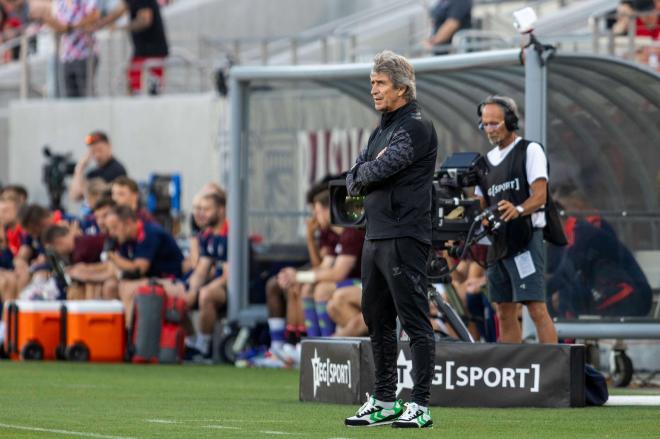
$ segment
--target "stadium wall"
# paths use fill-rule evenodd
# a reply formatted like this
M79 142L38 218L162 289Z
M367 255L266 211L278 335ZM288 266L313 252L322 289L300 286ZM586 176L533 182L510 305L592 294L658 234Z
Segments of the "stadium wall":
M115 155L127 168L130 175L139 180L145 180L151 172L167 173L177 172L183 175L183 206L189 206L194 192L206 182L219 179L219 163L217 142L220 125L220 116L224 108L224 101L211 95L177 96L153 99L143 98L127 98L69 101L15 101L10 105L9 128L9 181L21 183L27 186L34 201L44 203L48 201L47 193L42 181L42 167L45 162L41 148L48 144L54 152L72 152L75 161L85 152L84 136L93 129L104 129L111 138Z

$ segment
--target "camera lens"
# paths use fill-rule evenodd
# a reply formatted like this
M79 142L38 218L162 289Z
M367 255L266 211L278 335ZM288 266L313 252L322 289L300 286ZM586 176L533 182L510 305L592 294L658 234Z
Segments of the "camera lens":
M331 208L331 222L335 225L345 227L359 227L363 226L365 222L364 202L365 196L350 196L347 191L344 180L339 181L332 181L330 184Z

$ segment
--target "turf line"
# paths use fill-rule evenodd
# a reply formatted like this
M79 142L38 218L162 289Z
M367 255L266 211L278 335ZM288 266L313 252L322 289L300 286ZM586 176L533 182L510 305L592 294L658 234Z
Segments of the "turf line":
M207 426L203 426L203 428L220 429L239 430L241 429L238 427L227 426L219 425L205 425Z
M96 433L84 432L71 431L58 429L52 429L36 427L17 425L10 424L0 423L0 428L18 430L30 431L59 434L73 436L89 437L93 438L104 439L137 439L133 437L116 436L100 434Z

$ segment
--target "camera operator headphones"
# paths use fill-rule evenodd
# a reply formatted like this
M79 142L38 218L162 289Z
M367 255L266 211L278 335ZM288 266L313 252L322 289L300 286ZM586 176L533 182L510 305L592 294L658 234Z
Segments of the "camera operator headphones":
M515 131L519 129L519 118L514 109L509 102L509 98L492 94L479 104L477 113L479 117L478 128L483 131L484 127L481 121L483 106L490 104L497 104L504 112L504 122L508 131Z

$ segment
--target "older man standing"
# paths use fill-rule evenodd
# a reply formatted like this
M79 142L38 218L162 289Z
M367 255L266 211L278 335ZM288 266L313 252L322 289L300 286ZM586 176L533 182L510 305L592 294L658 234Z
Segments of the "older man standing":
M423 119L416 98L415 78L412 66L407 59L390 51L385 51L375 56L371 76L371 92L375 109L382 113L380 124L370 137L366 148L362 151L346 179L348 191L352 196L365 195L364 205L367 220L366 235L362 257L363 312L371 340L375 366L375 388L371 397L354 415L344 420L347 426L371 426L381 424L391 424L395 427L418 428L431 427L432 421L428 407L435 355L434 334L428 316L426 263L431 246L431 215L432 183L437 153L437 137L432 123ZM413 387L411 400L404 411L402 402L396 399L397 370L396 366L397 352L396 316L411 339Z

